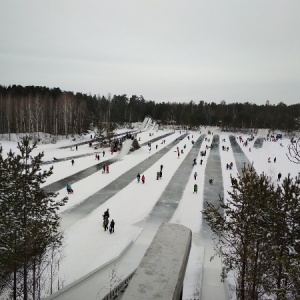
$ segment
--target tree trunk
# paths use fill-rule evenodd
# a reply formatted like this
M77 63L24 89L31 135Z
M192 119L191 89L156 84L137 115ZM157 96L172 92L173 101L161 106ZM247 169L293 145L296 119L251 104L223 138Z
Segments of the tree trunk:
M256 245L256 249L255 258L253 274L252 287L252 299L257 299L257 271L258 267L259 249L259 244L260 244L258 240L257 239Z

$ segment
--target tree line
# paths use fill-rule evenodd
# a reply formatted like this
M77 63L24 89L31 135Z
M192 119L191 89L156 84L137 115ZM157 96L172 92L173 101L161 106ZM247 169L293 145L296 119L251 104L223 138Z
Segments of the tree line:
M55 135L63 135L82 134L93 125L112 122L119 124L138 122L142 122L147 115L164 124L184 125L191 127L197 127L201 125L210 126L220 126L225 130L233 130L237 128L265 128L285 130L295 130L299 124L300 110L300 104L287 105L282 102L276 105L271 105L267 100L265 105L258 105L251 103L228 103L224 101L208 103L202 100L197 103L192 100L188 103L165 102L157 103L152 100L146 100L141 96L133 95L129 98L126 94L110 96L90 95L82 93L76 93L68 91L63 91L58 88L50 88L38 86L22 86L18 85L6 86L0 86L0 134L7 133L22 133L45 132Z

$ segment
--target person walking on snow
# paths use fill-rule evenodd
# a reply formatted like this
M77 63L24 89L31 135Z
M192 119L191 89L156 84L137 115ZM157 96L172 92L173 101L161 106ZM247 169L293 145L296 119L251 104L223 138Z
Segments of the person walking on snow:
M196 180L197 179L197 175L198 175L196 171L194 174L194 179Z
M114 233L115 220L114 222L113 218L110 223L109 230L110 234L113 233Z
M141 177L139 173L138 172L136 179L137 177L137 181L139 184L140 180L140 176Z
M277 181L281 181L280 180L282 176L282 174L280 173L278 173L278 177Z
M109 173L109 165L106 165L106 172Z
M108 208L104 213L103 216L103 218L107 217L108 219L110 217L109 210Z
M73 159L71 161L73 167L74 163L74 160Z
M196 184L194 184L194 192L192 193L197 193L198 189L198 185Z
M143 185L145 182L145 178L144 173L141 178Z
M103 226L105 232L108 228L109 220L109 219L106 215L104 218L103 216Z

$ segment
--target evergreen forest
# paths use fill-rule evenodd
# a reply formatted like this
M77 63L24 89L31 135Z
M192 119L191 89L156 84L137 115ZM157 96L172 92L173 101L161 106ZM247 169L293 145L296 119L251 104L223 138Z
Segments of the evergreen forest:
M251 103L232 103L228 104L224 101L208 103L202 100L197 103L192 100L188 103L165 102L157 103L153 100L146 100L141 96L113 95L103 96L63 91L58 88L50 88L38 86L22 86L18 85L0 86L0 133L45 132L56 135L82 134L93 125L112 122L121 125L134 122L141 122L148 115L162 124L172 124L178 126L186 126L193 128L200 126L220 126L224 130L233 131L238 128L265 128L283 130L295 130L299 124L300 110L300 104L287 105L282 102L276 105L271 105L267 99L265 105L258 105Z

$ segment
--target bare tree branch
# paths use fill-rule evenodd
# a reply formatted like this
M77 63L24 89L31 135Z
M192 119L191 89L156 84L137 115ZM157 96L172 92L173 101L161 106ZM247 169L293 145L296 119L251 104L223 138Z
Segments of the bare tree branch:
M288 146L288 153L286 153L287 156L290 161L297 164L300 164L300 137L296 140L295 141L293 137L291 140L291 144L289 145Z

